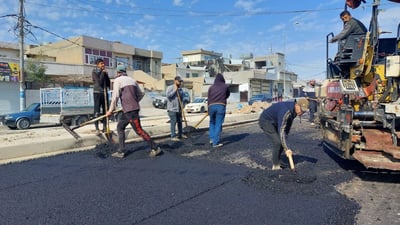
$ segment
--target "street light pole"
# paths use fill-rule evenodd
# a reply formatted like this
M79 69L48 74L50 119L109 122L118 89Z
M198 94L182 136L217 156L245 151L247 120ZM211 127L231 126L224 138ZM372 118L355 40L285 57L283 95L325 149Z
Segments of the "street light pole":
M24 64L24 5L23 7L24 0L20 0L20 4L19 21L19 31L20 55L19 78L19 84L20 89L19 93L20 97L20 111L24 110L25 108L25 91Z

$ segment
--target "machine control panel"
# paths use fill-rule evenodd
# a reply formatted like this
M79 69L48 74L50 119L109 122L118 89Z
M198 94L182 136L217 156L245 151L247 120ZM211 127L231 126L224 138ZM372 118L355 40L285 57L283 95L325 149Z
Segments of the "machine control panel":
M340 80L340 85L343 93L349 93L347 94L358 93L359 91L359 90L355 81L356 80L347 79L343 79L345 80Z

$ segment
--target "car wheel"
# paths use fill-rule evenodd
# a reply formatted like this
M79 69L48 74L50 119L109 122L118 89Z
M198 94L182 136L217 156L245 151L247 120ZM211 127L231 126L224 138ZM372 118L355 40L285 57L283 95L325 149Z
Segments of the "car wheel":
M20 129L28 129L30 127L31 123L30 123L29 119L26 118L22 118L18 120L17 123L17 128Z
M203 113L205 112L205 108L203 107L201 107L200 112Z
M79 125L89 120L90 119L86 116L77 116L79 117L75 119L75 125Z

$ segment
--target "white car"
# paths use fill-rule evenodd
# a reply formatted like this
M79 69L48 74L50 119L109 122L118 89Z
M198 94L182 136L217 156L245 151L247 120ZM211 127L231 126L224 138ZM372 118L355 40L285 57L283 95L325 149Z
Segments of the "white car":
M207 111L208 111L208 102L207 98L203 97L199 97L192 100L194 101L190 103L185 106L185 110L187 113L198 112L203 113Z

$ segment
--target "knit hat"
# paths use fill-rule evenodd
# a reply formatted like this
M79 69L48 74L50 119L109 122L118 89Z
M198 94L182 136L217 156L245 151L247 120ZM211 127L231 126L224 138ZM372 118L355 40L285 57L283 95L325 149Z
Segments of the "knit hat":
M181 77L179 76L177 76L173 79L179 81L183 81Z
M126 72L126 66L123 64L119 64L117 67L117 72Z

